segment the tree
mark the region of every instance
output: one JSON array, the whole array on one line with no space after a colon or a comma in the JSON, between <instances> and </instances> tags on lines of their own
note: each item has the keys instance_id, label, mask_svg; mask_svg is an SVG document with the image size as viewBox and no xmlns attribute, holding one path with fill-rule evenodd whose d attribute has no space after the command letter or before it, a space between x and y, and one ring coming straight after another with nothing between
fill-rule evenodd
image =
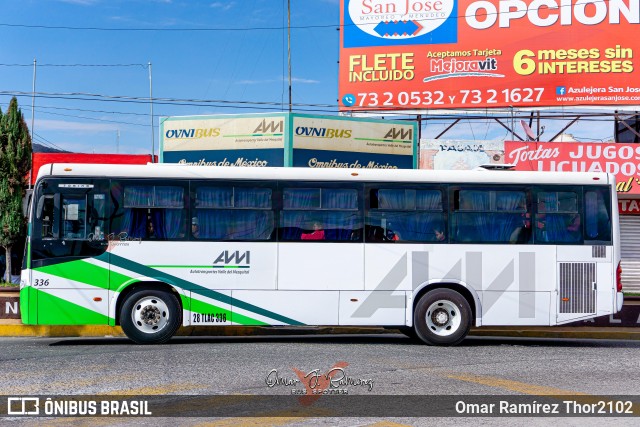
<instances>
[{"instance_id":1,"label":"tree","mask_svg":"<svg viewBox=\"0 0 640 427\"><path fill-rule=\"evenodd\" d=\"M25 195L26 177L31 167L32 153L32 146L28 128L21 111L18 107L17 99L13 97L10 102L7 112L3 115L0 109L0 245L5 249L6 257L6 266L7 276L10 281L12 248L24 235L26 221L22 211L22 201Z\"/></svg>"}]
</instances>

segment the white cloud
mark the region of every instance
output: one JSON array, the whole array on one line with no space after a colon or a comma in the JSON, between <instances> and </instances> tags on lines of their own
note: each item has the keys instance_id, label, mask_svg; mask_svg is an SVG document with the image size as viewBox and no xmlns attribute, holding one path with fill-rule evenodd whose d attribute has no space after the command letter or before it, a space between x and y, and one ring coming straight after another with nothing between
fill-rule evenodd
<instances>
[{"instance_id":1,"label":"white cloud","mask_svg":"<svg viewBox=\"0 0 640 427\"><path fill-rule=\"evenodd\" d=\"M235 2L226 2L218 1L210 4L210 7L213 8L219 9L223 11L226 11L231 9L235 6Z\"/></svg>"},{"instance_id":2,"label":"white cloud","mask_svg":"<svg viewBox=\"0 0 640 427\"><path fill-rule=\"evenodd\" d=\"M91 6L96 4L99 3L99 0L58 0L58 1L66 3L84 6Z\"/></svg>"},{"instance_id":3,"label":"white cloud","mask_svg":"<svg viewBox=\"0 0 640 427\"><path fill-rule=\"evenodd\" d=\"M321 82L317 80L309 79L297 78L293 77L292 80L292 82L298 83L309 84L318 84Z\"/></svg>"},{"instance_id":4,"label":"white cloud","mask_svg":"<svg viewBox=\"0 0 640 427\"><path fill-rule=\"evenodd\" d=\"M235 81L234 84L247 85L253 85L275 83L280 83L289 79L285 77L284 78L280 78L257 80L243 80ZM309 79L299 78L293 77L291 81L295 83L308 84L319 84L320 81Z\"/></svg>"}]
</instances>

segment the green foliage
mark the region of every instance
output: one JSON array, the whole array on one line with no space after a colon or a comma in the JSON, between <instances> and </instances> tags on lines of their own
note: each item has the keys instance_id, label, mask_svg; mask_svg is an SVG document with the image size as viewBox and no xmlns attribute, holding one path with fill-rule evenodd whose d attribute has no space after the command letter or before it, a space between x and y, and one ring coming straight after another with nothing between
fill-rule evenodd
<instances>
[{"instance_id":1,"label":"green foliage","mask_svg":"<svg viewBox=\"0 0 640 427\"><path fill-rule=\"evenodd\" d=\"M31 166L32 146L28 128L21 111L18 107L17 99L13 97L5 114L0 111L0 245L9 250L24 234L25 219L22 213L22 201L27 183L26 176Z\"/></svg>"}]
</instances>

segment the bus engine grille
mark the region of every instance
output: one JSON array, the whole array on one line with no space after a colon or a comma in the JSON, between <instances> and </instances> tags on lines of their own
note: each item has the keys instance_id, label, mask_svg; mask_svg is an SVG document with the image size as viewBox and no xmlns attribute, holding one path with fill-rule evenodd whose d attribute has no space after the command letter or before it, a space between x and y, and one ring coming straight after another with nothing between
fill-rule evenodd
<instances>
[{"instance_id":1,"label":"bus engine grille","mask_svg":"<svg viewBox=\"0 0 640 427\"><path fill-rule=\"evenodd\" d=\"M596 263L559 263L560 285L560 313L595 313L596 293Z\"/></svg>"}]
</instances>

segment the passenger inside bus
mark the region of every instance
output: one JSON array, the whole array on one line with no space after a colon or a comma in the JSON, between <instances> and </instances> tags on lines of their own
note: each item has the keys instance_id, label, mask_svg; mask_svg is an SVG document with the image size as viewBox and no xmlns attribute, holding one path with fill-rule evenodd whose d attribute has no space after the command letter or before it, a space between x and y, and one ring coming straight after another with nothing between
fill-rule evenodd
<instances>
[{"instance_id":1,"label":"passenger inside bus","mask_svg":"<svg viewBox=\"0 0 640 427\"><path fill-rule=\"evenodd\" d=\"M147 233L146 237L149 238L156 238L156 235L154 225L150 218L148 218L147 227Z\"/></svg>"},{"instance_id":2,"label":"passenger inside bus","mask_svg":"<svg viewBox=\"0 0 640 427\"><path fill-rule=\"evenodd\" d=\"M526 243L530 242L531 234L531 218L530 213L522 213L521 216L521 224L513 230L510 236L509 243Z\"/></svg>"},{"instance_id":3,"label":"passenger inside bus","mask_svg":"<svg viewBox=\"0 0 640 427\"><path fill-rule=\"evenodd\" d=\"M199 238L200 233L199 226L199 221L197 217L193 217L192 219L191 228L192 236L195 238Z\"/></svg>"},{"instance_id":4,"label":"passenger inside bus","mask_svg":"<svg viewBox=\"0 0 640 427\"><path fill-rule=\"evenodd\" d=\"M319 221L315 221L312 223L312 227L311 231L306 231L301 234L301 240L325 240L325 233L323 228Z\"/></svg>"}]
</instances>

